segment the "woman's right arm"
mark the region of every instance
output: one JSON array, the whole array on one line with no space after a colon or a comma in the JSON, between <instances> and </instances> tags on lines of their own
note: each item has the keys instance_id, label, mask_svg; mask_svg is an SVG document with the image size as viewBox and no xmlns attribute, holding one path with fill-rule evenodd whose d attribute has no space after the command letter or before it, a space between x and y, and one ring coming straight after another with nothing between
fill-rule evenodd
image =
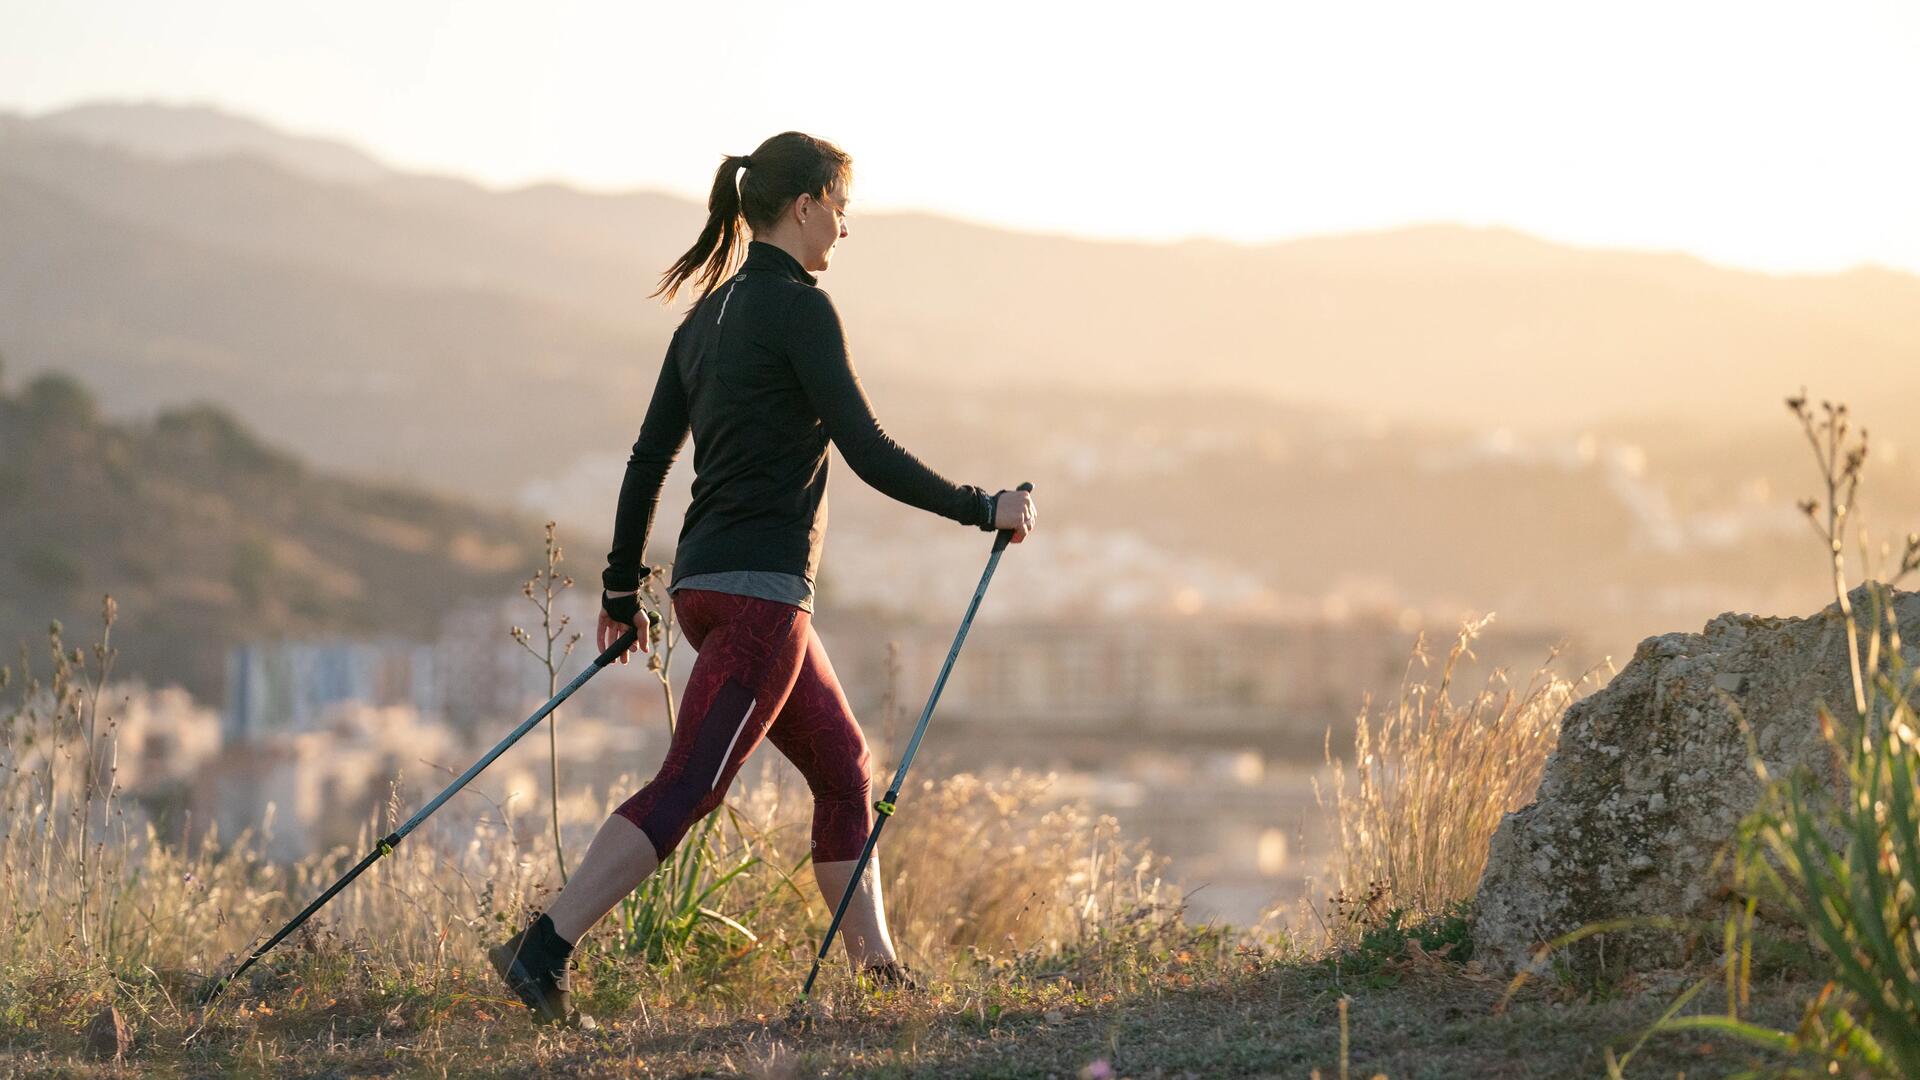
<instances>
[{"instance_id":1,"label":"woman's right arm","mask_svg":"<svg viewBox=\"0 0 1920 1080\"><path fill-rule=\"evenodd\" d=\"M618 499L612 544L603 576L603 588L611 593L636 591L642 574L645 544L650 533L664 481L690 430L688 405L676 358L678 331L669 347L649 406L630 455Z\"/></svg>"}]
</instances>

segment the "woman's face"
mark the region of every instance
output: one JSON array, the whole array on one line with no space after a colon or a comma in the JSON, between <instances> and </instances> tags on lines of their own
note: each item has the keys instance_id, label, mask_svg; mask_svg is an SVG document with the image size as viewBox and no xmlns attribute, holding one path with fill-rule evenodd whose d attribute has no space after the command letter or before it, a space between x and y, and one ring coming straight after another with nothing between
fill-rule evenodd
<instances>
[{"instance_id":1,"label":"woman's face","mask_svg":"<svg viewBox=\"0 0 1920 1080\"><path fill-rule=\"evenodd\" d=\"M802 195L797 201L800 218L802 246L806 256L802 263L809 272L828 270L833 250L838 241L848 236L846 215L848 194L845 179L835 181L823 200Z\"/></svg>"}]
</instances>

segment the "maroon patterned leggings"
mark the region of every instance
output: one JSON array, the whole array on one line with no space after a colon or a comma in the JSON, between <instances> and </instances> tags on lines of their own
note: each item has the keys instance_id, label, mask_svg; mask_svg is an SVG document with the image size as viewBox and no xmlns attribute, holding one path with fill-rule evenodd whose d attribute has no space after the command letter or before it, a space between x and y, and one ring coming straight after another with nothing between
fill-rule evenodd
<instances>
[{"instance_id":1,"label":"maroon patterned leggings","mask_svg":"<svg viewBox=\"0 0 1920 1080\"><path fill-rule=\"evenodd\" d=\"M719 806L732 780L764 736L800 769L814 797L812 840L815 863L857 859L871 827L869 750L807 612L782 602L686 588L672 594L674 612L697 658L683 695L676 730L657 776L615 811L645 831L663 862L695 823Z\"/></svg>"}]
</instances>

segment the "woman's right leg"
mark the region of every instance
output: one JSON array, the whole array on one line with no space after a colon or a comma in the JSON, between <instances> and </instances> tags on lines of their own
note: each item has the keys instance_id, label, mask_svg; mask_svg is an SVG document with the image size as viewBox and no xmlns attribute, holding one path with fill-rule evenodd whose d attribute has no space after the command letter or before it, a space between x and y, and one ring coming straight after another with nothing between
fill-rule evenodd
<instances>
[{"instance_id":1,"label":"woman's right leg","mask_svg":"<svg viewBox=\"0 0 1920 1080\"><path fill-rule=\"evenodd\" d=\"M871 753L817 633L809 628L806 660L784 708L768 733L768 740L795 764L809 785L814 801L812 852L815 877L830 912L843 897L873 824ZM841 925L841 941L854 968L862 970L897 963L886 920L876 851L849 903Z\"/></svg>"}]
</instances>

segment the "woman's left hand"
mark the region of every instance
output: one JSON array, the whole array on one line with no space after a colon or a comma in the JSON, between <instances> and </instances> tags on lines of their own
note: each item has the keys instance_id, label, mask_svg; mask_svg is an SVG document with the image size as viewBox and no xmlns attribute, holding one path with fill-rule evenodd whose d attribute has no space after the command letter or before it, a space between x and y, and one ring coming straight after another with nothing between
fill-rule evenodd
<instances>
[{"instance_id":1,"label":"woman's left hand","mask_svg":"<svg viewBox=\"0 0 1920 1080\"><path fill-rule=\"evenodd\" d=\"M1021 543L1035 527L1038 513L1031 492L1020 490L1003 490L995 496L995 528L1002 530L1012 530L1011 543Z\"/></svg>"}]
</instances>

